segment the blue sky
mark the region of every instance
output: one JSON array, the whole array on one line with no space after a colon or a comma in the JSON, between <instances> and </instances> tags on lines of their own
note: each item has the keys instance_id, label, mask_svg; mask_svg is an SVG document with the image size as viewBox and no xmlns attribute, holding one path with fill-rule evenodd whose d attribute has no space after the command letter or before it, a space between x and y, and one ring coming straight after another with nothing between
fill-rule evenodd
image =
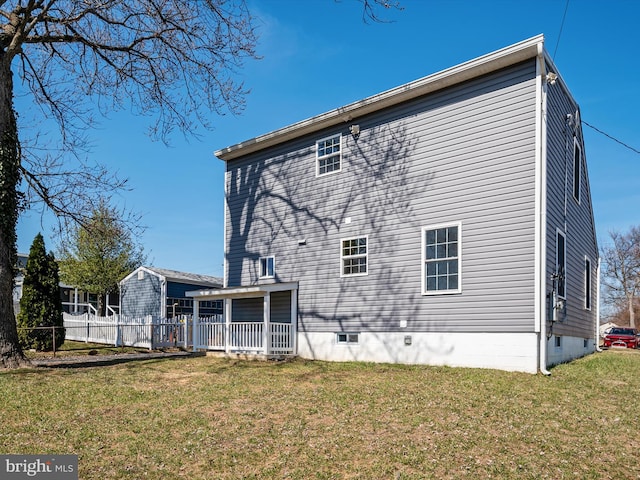
<instances>
[{"instance_id":1,"label":"blue sky","mask_svg":"<svg viewBox=\"0 0 640 480\"><path fill-rule=\"evenodd\" d=\"M223 270L223 164L212 152L425 76L542 33L545 37L546 46L581 109L583 120L640 150L640 2L615 0L570 0L561 33L566 0L521 0L505 1L455 0L400 0L404 11L380 11L391 23L363 23L360 2L353 0L247 0L260 34L258 49L261 60L248 62L239 74L250 91L244 113L214 118L215 130L188 142L176 135L171 148L149 139L145 134L149 119L135 117L127 112L115 112L90 134L94 145L91 156L129 178L131 190L118 197L122 204L142 214L147 230L140 239L152 266L220 276ZM609 230L625 230L640 223L640 156L585 126L586 152L599 244L606 245ZM18 250L26 253L36 233L43 232L49 249L55 248L51 233L51 217L35 212L25 212L18 224Z\"/></svg>"}]
</instances>

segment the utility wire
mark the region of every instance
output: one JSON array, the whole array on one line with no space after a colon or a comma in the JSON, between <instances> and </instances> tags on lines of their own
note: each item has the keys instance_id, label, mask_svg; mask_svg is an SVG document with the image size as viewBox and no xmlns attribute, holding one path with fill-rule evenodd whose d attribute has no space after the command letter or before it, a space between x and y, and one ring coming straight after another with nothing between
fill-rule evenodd
<instances>
[{"instance_id":1,"label":"utility wire","mask_svg":"<svg viewBox=\"0 0 640 480\"><path fill-rule=\"evenodd\" d=\"M561 23L560 29L557 42L554 51L553 55L552 60L556 61L555 60L556 53L559 45L562 34L563 29L567 12L570 0L566 0L565 8Z\"/></svg>"},{"instance_id":2,"label":"utility wire","mask_svg":"<svg viewBox=\"0 0 640 480\"><path fill-rule=\"evenodd\" d=\"M594 126L583 120L582 119L582 123L610 139L621 145L634 152L638 154L640 154L640 150L636 149L637 148L632 147L625 143L610 135Z\"/></svg>"}]
</instances>

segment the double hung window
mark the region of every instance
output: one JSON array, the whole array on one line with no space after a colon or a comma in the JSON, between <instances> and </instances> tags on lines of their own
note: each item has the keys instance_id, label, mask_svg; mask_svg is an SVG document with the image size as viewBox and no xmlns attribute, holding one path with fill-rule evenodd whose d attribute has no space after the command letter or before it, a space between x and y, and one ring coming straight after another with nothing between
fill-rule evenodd
<instances>
[{"instance_id":1,"label":"double hung window","mask_svg":"<svg viewBox=\"0 0 640 480\"><path fill-rule=\"evenodd\" d=\"M457 293L461 292L461 270L460 266L461 254L461 223L429 227L422 228L422 251L423 269L422 281L424 294Z\"/></svg>"},{"instance_id":2,"label":"double hung window","mask_svg":"<svg viewBox=\"0 0 640 480\"><path fill-rule=\"evenodd\" d=\"M366 236L360 237L345 239L341 239L341 275L344 276L367 275L368 246L368 239Z\"/></svg>"},{"instance_id":3,"label":"double hung window","mask_svg":"<svg viewBox=\"0 0 640 480\"><path fill-rule=\"evenodd\" d=\"M319 176L340 171L341 169L341 135L339 134L331 137L325 138L317 141L316 146L316 175Z\"/></svg>"}]
</instances>

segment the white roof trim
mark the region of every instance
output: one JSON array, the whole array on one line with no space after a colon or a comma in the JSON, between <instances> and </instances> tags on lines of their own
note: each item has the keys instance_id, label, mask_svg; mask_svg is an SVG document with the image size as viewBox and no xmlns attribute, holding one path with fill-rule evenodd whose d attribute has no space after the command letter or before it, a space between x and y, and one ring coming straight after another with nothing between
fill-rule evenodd
<instances>
[{"instance_id":1,"label":"white roof trim","mask_svg":"<svg viewBox=\"0 0 640 480\"><path fill-rule=\"evenodd\" d=\"M121 284L125 282L131 278L137 275L138 271L143 271L149 273L149 274L159 278L161 281L166 279L165 278L165 277L158 273L144 266L140 266L133 271L119 282L119 284Z\"/></svg>"},{"instance_id":2,"label":"white roof trim","mask_svg":"<svg viewBox=\"0 0 640 480\"><path fill-rule=\"evenodd\" d=\"M231 287L219 289L190 291L185 293L185 297L190 297L199 300L230 298L239 298L262 297L267 293L282 291L298 290L298 282L287 282L285 283L278 283L259 285L235 287Z\"/></svg>"},{"instance_id":3,"label":"white roof trim","mask_svg":"<svg viewBox=\"0 0 640 480\"><path fill-rule=\"evenodd\" d=\"M544 54L544 35L539 35L529 39L428 76L314 117L225 148L215 152L216 156L225 161L231 160L332 126L351 121L356 118L418 97L492 72Z\"/></svg>"}]
</instances>

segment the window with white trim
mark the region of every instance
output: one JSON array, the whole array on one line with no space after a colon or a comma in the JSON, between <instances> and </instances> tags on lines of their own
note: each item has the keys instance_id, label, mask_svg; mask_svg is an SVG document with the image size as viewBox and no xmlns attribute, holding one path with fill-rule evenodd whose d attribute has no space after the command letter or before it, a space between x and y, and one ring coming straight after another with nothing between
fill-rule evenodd
<instances>
[{"instance_id":1,"label":"window with white trim","mask_svg":"<svg viewBox=\"0 0 640 480\"><path fill-rule=\"evenodd\" d=\"M341 275L345 276L367 275L368 251L368 239L366 235L362 237L358 237L345 239L341 239Z\"/></svg>"},{"instance_id":2,"label":"window with white trim","mask_svg":"<svg viewBox=\"0 0 640 480\"><path fill-rule=\"evenodd\" d=\"M577 137L574 137L574 147L573 188L573 196L576 201L580 204L580 196L582 160L582 155L581 148L578 141Z\"/></svg>"},{"instance_id":3,"label":"window with white trim","mask_svg":"<svg viewBox=\"0 0 640 480\"><path fill-rule=\"evenodd\" d=\"M557 229L556 252L556 269L555 274L556 288L557 296L565 300L566 296L566 238L563 232Z\"/></svg>"},{"instance_id":4,"label":"window with white trim","mask_svg":"<svg viewBox=\"0 0 640 480\"><path fill-rule=\"evenodd\" d=\"M326 138L317 141L316 146L316 175L319 176L335 172L340 172L342 163L341 160L341 134Z\"/></svg>"},{"instance_id":5,"label":"window with white trim","mask_svg":"<svg viewBox=\"0 0 640 480\"><path fill-rule=\"evenodd\" d=\"M422 294L461 293L461 223L429 227L423 227L422 232Z\"/></svg>"},{"instance_id":6,"label":"window with white trim","mask_svg":"<svg viewBox=\"0 0 640 480\"><path fill-rule=\"evenodd\" d=\"M359 334L357 333L340 332L336 334L336 344L359 344Z\"/></svg>"},{"instance_id":7,"label":"window with white trim","mask_svg":"<svg viewBox=\"0 0 640 480\"><path fill-rule=\"evenodd\" d=\"M259 267L260 271L259 274L260 278L274 278L275 274L275 260L273 256L269 256L267 257L261 257L259 260Z\"/></svg>"},{"instance_id":8,"label":"window with white trim","mask_svg":"<svg viewBox=\"0 0 640 480\"><path fill-rule=\"evenodd\" d=\"M591 262L589 258L585 256L584 271L584 297L585 301L584 305L584 309L591 310L591 304L592 300L591 295L592 285Z\"/></svg>"}]
</instances>

